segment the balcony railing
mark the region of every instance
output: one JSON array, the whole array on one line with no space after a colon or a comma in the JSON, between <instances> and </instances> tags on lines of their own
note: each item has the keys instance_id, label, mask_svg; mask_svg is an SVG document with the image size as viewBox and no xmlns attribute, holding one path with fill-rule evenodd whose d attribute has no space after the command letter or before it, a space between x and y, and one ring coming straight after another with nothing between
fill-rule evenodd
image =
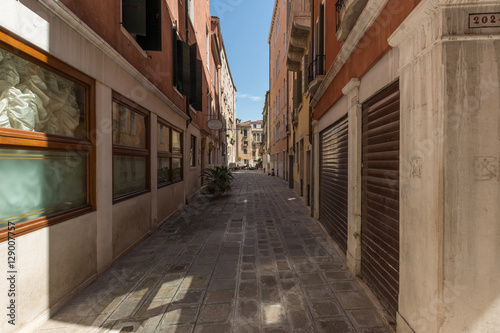
<instances>
[{"instance_id":1,"label":"balcony railing","mask_svg":"<svg viewBox=\"0 0 500 333\"><path fill-rule=\"evenodd\" d=\"M317 55L314 60L310 63L309 68L309 82L311 82L316 79L317 76L321 75L325 75L325 55Z\"/></svg>"}]
</instances>

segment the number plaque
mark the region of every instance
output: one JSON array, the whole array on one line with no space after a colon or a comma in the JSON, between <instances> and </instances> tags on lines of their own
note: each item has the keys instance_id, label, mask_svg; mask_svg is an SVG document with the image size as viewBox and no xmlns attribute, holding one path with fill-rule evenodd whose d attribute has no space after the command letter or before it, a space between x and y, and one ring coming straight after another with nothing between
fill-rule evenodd
<instances>
[{"instance_id":1,"label":"number plaque","mask_svg":"<svg viewBox=\"0 0 500 333\"><path fill-rule=\"evenodd\" d=\"M474 14L469 14L469 28L485 28L500 27L500 13L472 13Z\"/></svg>"}]
</instances>

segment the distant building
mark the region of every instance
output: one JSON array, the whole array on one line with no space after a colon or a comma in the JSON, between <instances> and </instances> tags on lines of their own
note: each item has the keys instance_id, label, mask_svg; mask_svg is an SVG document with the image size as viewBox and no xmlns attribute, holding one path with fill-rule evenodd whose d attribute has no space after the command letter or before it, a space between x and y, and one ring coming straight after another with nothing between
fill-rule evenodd
<instances>
[{"instance_id":1,"label":"distant building","mask_svg":"<svg viewBox=\"0 0 500 333\"><path fill-rule=\"evenodd\" d=\"M223 145L223 151L224 157L223 164L227 166L234 164L236 161L235 131L236 131L236 90L229 65L220 27L220 20L216 17L212 17L212 22L217 23L217 32L219 37L220 45L221 68L220 69L220 105L222 118L225 127L221 138Z\"/></svg>"},{"instance_id":2,"label":"distant building","mask_svg":"<svg viewBox=\"0 0 500 333\"><path fill-rule=\"evenodd\" d=\"M288 103L289 95L289 75L286 62L288 22L291 3L289 0L275 0L268 40L269 48L269 66L270 70L269 77L269 127L270 131L269 135L270 161L271 167L275 169L276 176L288 180L290 171L289 164L289 135L290 131L289 120L289 107Z\"/></svg>"},{"instance_id":3,"label":"distant building","mask_svg":"<svg viewBox=\"0 0 500 333\"><path fill-rule=\"evenodd\" d=\"M270 151L270 121L269 116L270 118L269 107L269 91L267 91L265 97L264 107L262 112L263 118L263 137L264 137L262 145L263 151L263 168L267 170L271 169L270 164L271 166Z\"/></svg>"},{"instance_id":4,"label":"distant building","mask_svg":"<svg viewBox=\"0 0 500 333\"><path fill-rule=\"evenodd\" d=\"M246 165L251 166L256 166L259 159L262 159L264 151L262 147L262 143L264 137L263 133L262 120L240 122L238 118L236 126L236 140L237 152L236 165L242 166Z\"/></svg>"}]
</instances>

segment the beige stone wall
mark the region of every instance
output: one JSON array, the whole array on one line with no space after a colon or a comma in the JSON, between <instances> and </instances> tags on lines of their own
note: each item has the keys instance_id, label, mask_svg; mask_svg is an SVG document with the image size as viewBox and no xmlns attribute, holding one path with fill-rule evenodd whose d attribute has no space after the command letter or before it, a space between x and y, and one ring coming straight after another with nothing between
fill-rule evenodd
<instances>
[{"instance_id":1,"label":"beige stone wall","mask_svg":"<svg viewBox=\"0 0 500 333\"><path fill-rule=\"evenodd\" d=\"M157 204L157 210L159 224L163 222L176 211L180 208L185 205L184 196L184 187L182 182L181 182L158 189Z\"/></svg>"},{"instance_id":2,"label":"beige stone wall","mask_svg":"<svg viewBox=\"0 0 500 333\"><path fill-rule=\"evenodd\" d=\"M8 0L0 2L0 12L5 13L0 20L1 27L25 39L73 67L96 79L96 120L97 192L97 211L18 237L16 246L18 258L17 304L18 308L16 326L8 325L6 319L0 323L0 332L16 332L22 329L32 331L84 287L110 266L115 258L120 255L157 227L162 218L170 215L186 202L187 180L193 188L198 180L199 168L193 171L185 169L185 181L160 190L156 190L156 121L159 116L187 133L195 133L200 140L200 132L193 126L186 132L186 118L175 111L161 93L118 57L111 57L107 44L99 44L98 40L88 36L85 30L63 12L55 14L35 0L22 1ZM113 90L142 106L150 112L151 122L151 192L113 205L112 148L112 130L111 111ZM0 244L0 261L7 263L7 243ZM0 281L0 290L8 291L6 278ZM189 164L189 150L184 149L184 161ZM167 201L169 205L160 205ZM3 295L0 300L7 299Z\"/></svg>"},{"instance_id":3,"label":"beige stone wall","mask_svg":"<svg viewBox=\"0 0 500 333\"><path fill-rule=\"evenodd\" d=\"M500 153L499 82L500 28L468 29L469 14L500 12L500 5L479 1L472 2L424 1L391 38L391 44L398 47L400 52L401 122L401 263L400 306L398 318L398 332L496 332L500 326L499 285L500 269L496 259L500 249L499 212L498 205L500 192L498 172Z\"/></svg>"},{"instance_id":4,"label":"beige stone wall","mask_svg":"<svg viewBox=\"0 0 500 333\"><path fill-rule=\"evenodd\" d=\"M43 322L61 306L73 297L80 288L88 284L96 275L96 228L97 222L96 213L91 213L69 221L25 235L15 238L17 279L16 283L16 326L7 324L6 310L0 326L1 332L17 332L23 327L31 323ZM0 287L3 292L0 300L7 306L7 293L9 286L6 276L0 280ZM0 246L0 260L7 266L7 242L2 242ZM52 311L48 312L51 307Z\"/></svg>"},{"instance_id":5,"label":"beige stone wall","mask_svg":"<svg viewBox=\"0 0 500 333\"><path fill-rule=\"evenodd\" d=\"M144 237L150 231L151 207L151 193L147 193L135 198L123 201L113 205L113 259L115 259L122 255Z\"/></svg>"}]
</instances>

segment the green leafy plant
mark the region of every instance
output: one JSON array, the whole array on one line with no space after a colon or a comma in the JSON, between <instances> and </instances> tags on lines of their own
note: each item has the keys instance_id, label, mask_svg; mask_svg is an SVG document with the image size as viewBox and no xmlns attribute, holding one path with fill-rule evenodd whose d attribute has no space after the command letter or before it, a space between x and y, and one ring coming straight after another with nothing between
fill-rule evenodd
<instances>
[{"instance_id":1,"label":"green leafy plant","mask_svg":"<svg viewBox=\"0 0 500 333\"><path fill-rule=\"evenodd\" d=\"M224 193L231 190L231 184L234 179L232 172L228 167L223 166L219 166L214 168L208 168L203 170L201 176L203 178L206 185L204 191L217 197L222 195Z\"/></svg>"},{"instance_id":2,"label":"green leafy plant","mask_svg":"<svg viewBox=\"0 0 500 333\"><path fill-rule=\"evenodd\" d=\"M256 166L258 169L262 168L262 163L263 165L262 161L262 160L263 159L259 158L256 164Z\"/></svg>"}]
</instances>

